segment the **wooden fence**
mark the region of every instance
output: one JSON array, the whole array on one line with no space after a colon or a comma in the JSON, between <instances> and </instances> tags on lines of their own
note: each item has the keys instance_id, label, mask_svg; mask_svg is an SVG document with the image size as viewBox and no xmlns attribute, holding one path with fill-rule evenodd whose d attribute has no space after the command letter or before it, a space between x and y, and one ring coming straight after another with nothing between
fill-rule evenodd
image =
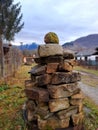
<instances>
[{"instance_id":1,"label":"wooden fence","mask_svg":"<svg viewBox=\"0 0 98 130\"><path fill-rule=\"evenodd\" d=\"M9 52L5 55L4 56L4 77L3 77L1 69L2 69L1 66L1 60L0 63L0 78L8 77L9 76L14 75L18 68L21 66L22 62L22 54L20 50L16 48L14 48L12 47Z\"/></svg>"},{"instance_id":2,"label":"wooden fence","mask_svg":"<svg viewBox=\"0 0 98 130\"><path fill-rule=\"evenodd\" d=\"M78 65L82 66L86 68L98 70L98 61L92 60L85 61L83 60L77 60Z\"/></svg>"}]
</instances>

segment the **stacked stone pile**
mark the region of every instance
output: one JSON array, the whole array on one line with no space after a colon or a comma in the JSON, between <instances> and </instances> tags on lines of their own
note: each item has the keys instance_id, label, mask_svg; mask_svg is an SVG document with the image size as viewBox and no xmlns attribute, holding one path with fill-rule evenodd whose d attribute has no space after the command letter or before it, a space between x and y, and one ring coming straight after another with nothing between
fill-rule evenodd
<instances>
[{"instance_id":1,"label":"stacked stone pile","mask_svg":"<svg viewBox=\"0 0 98 130\"><path fill-rule=\"evenodd\" d=\"M48 128L56 129L57 128L67 128L71 126L76 126L82 123L83 117L83 104L82 102L84 97L79 87L77 82L80 81L81 77L79 73L73 72L73 67L75 64L74 56L73 54L68 52L64 52L61 46L58 44L48 43L50 44L40 45L38 49L38 57L35 58L35 62L38 64L30 70L31 79L25 81L25 92L28 100L27 101L25 105L27 117L28 122L29 121L32 128L37 127L41 130L45 130Z\"/></svg>"}]
</instances>

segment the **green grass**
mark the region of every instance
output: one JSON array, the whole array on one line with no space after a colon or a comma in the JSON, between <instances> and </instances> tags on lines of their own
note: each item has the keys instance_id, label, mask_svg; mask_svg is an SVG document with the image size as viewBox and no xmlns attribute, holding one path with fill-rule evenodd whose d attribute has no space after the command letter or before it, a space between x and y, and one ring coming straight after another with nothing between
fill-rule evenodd
<instances>
[{"instance_id":1,"label":"green grass","mask_svg":"<svg viewBox=\"0 0 98 130\"><path fill-rule=\"evenodd\" d=\"M24 81L30 78L30 74L29 76L28 72L31 68L33 66L22 66L17 72L15 75L15 77L6 78L1 84L0 87L0 130L26 130L24 121L22 117L22 106L24 103L26 99L24 92L24 87L25 89L24 82Z\"/></svg>"},{"instance_id":2,"label":"green grass","mask_svg":"<svg viewBox=\"0 0 98 130\"><path fill-rule=\"evenodd\" d=\"M0 87L0 92L4 91L8 89L9 89L9 88L8 84L1 84Z\"/></svg>"},{"instance_id":3,"label":"green grass","mask_svg":"<svg viewBox=\"0 0 98 130\"><path fill-rule=\"evenodd\" d=\"M84 122L86 130L97 130L98 128L98 106L92 102L92 100L88 98L85 98L84 102L84 106L85 106L90 109L90 111L87 115L87 113L85 113L85 117Z\"/></svg>"},{"instance_id":4,"label":"green grass","mask_svg":"<svg viewBox=\"0 0 98 130\"><path fill-rule=\"evenodd\" d=\"M85 72L93 74L97 76L98 76L98 70L88 69L89 68L84 68L80 66L76 66L74 69L76 70Z\"/></svg>"},{"instance_id":5,"label":"green grass","mask_svg":"<svg viewBox=\"0 0 98 130\"><path fill-rule=\"evenodd\" d=\"M94 70L88 69L78 66L73 69L80 71L80 73L83 72L89 73L87 75L83 74L82 76L81 74L81 80L83 83L93 87L98 87L98 78L93 77L96 76L98 77L98 70Z\"/></svg>"}]
</instances>

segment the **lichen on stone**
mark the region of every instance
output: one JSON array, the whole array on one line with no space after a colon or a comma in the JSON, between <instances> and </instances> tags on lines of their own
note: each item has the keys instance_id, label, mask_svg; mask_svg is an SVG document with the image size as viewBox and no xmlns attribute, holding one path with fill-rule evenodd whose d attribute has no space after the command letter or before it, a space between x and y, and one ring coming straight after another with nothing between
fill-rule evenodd
<instances>
[{"instance_id":1,"label":"lichen on stone","mask_svg":"<svg viewBox=\"0 0 98 130\"><path fill-rule=\"evenodd\" d=\"M46 34L44 38L44 42L47 44L50 44L48 43L53 44L59 44L59 39L56 33L52 32L50 32Z\"/></svg>"}]
</instances>

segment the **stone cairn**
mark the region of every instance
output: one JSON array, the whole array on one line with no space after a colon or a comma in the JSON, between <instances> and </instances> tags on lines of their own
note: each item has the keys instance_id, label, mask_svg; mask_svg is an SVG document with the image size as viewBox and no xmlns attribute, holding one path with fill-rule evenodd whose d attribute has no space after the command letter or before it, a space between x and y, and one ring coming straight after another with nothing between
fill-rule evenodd
<instances>
[{"instance_id":1,"label":"stone cairn","mask_svg":"<svg viewBox=\"0 0 98 130\"><path fill-rule=\"evenodd\" d=\"M72 53L64 51L60 45L58 43L58 36L54 33L47 33L44 40L47 43L44 45L40 45L38 48L38 57L35 58L35 62L38 64L35 66L30 70L31 80L26 80L25 83L25 93L28 99L25 104L26 115L26 119L29 123L29 127L28 129L32 130L37 127L40 130L46 130L51 129L49 130L54 130L58 128L70 128L70 126L77 126L82 123L83 119L83 104L82 102L84 97L78 85L77 81L80 81L81 77L79 73L75 72L72 71L75 64L75 61L74 56ZM57 40L53 40L52 42L51 39L51 35L57 37ZM57 42L55 45L55 41Z\"/></svg>"}]
</instances>

